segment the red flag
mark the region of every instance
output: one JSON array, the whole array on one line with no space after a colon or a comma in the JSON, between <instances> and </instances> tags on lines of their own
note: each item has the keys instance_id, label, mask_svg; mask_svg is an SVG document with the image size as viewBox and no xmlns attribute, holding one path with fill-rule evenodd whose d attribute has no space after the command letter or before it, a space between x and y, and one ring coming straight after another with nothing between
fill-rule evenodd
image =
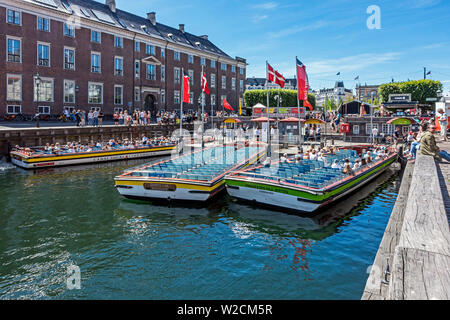
<instances>
[{"instance_id":1,"label":"red flag","mask_svg":"<svg viewBox=\"0 0 450 320\"><path fill-rule=\"evenodd\" d=\"M268 68L268 81L274 83L278 84L281 88L284 88L285 84L285 78L279 73L270 66L270 64L267 64Z\"/></svg>"},{"instance_id":2,"label":"red flag","mask_svg":"<svg viewBox=\"0 0 450 320\"><path fill-rule=\"evenodd\" d=\"M189 77L185 75L183 75L183 102L186 103L190 103L190 88Z\"/></svg>"},{"instance_id":3,"label":"red flag","mask_svg":"<svg viewBox=\"0 0 450 320\"><path fill-rule=\"evenodd\" d=\"M308 96L309 84L307 79L306 68L298 59L296 59L297 63L297 76L298 98L299 100L304 101L308 99Z\"/></svg>"},{"instance_id":4,"label":"red flag","mask_svg":"<svg viewBox=\"0 0 450 320\"><path fill-rule=\"evenodd\" d=\"M223 104L224 108L229 110L234 111L234 110L230 104L224 99L223 100Z\"/></svg>"},{"instance_id":5,"label":"red flag","mask_svg":"<svg viewBox=\"0 0 450 320\"><path fill-rule=\"evenodd\" d=\"M306 99L305 101L304 99L304 105L308 107L309 107L310 111L313 111L313 107L310 102Z\"/></svg>"},{"instance_id":6,"label":"red flag","mask_svg":"<svg viewBox=\"0 0 450 320\"><path fill-rule=\"evenodd\" d=\"M209 88L207 82L206 75L205 77L205 72L203 72L202 75L202 91L206 93L207 94L211 93L209 92Z\"/></svg>"}]
</instances>

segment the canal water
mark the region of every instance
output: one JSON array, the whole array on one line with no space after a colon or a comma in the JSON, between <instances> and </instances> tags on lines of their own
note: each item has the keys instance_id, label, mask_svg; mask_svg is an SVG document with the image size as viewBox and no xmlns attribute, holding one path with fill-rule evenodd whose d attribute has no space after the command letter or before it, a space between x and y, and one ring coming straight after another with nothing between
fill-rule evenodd
<instances>
[{"instance_id":1,"label":"canal water","mask_svg":"<svg viewBox=\"0 0 450 320\"><path fill-rule=\"evenodd\" d=\"M297 216L240 204L227 197L215 201L206 207L192 208L159 206L123 199L113 187L113 178L125 169L149 161L136 160L127 162L29 172L15 168L11 164L0 163L0 299L260 299L360 299L368 276L367 270L373 261L396 198L399 184L397 176L388 171L355 195L312 218ZM80 267L81 289L69 290L67 284L67 269L74 265Z\"/></svg>"}]
</instances>

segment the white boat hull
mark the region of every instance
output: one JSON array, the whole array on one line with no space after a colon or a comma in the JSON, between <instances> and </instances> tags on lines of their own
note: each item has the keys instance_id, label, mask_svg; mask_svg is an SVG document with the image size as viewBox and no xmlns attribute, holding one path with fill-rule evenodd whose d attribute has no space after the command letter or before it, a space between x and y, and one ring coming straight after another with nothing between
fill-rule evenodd
<instances>
[{"instance_id":1,"label":"white boat hull","mask_svg":"<svg viewBox=\"0 0 450 320\"><path fill-rule=\"evenodd\" d=\"M20 160L13 157L11 159L12 163L17 166L26 169L34 169L65 166L73 165L90 164L94 163L115 161L122 160L126 160L142 158L150 157L171 155L174 150L163 150L161 151L153 151L141 153L135 153L115 155L81 158L62 160L54 161L32 162L28 162L24 160Z\"/></svg>"}]
</instances>

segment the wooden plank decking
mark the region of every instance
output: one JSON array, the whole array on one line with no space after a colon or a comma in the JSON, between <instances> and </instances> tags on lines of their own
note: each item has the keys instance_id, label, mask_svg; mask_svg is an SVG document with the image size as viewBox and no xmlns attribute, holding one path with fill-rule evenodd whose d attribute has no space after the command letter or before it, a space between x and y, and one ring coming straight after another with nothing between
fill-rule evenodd
<instances>
[{"instance_id":1,"label":"wooden plank decking","mask_svg":"<svg viewBox=\"0 0 450 320\"><path fill-rule=\"evenodd\" d=\"M450 236L449 225L437 168L434 159L428 156L418 156L413 169L410 163L406 167L398 198L379 249L362 298L364 300L386 299L403 300L430 300L434 299L445 300L450 299ZM384 272L389 257L390 275ZM381 283L384 278L387 282Z\"/></svg>"}]
</instances>

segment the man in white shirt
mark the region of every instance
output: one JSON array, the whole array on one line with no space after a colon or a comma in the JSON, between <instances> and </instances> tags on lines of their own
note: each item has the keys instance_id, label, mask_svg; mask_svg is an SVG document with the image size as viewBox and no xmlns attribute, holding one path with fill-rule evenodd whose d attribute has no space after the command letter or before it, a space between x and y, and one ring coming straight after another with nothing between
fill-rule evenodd
<instances>
[{"instance_id":1,"label":"man in white shirt","mask_svg":"<svg viewBox=\"0 0 450 320\"><path fill-rule=\"evenodd\" d=\"M448 121L448 117L447 115L442 108L437 109L437 113L436 117L439 122L439 123L441 130L441 135L442 141L447 141L447 133Z\"/></svg>"},{"instance_id":2,"label":"man in white shirt","mask_svg":"<svg viewBox=\"0 0 450 320\"><path fill-rule=\"evenodd\" d=\"M337 159L336 159L331 166L331 168L336 169L337 169L341 170L342 168L343 167L339 164Z\"/></svg>"},{"instance_id":3,"label":"man in white shirt","mask_svg":"<svg viewBox=\"0 0 450 320\"><path fill-rule=\"evenodd\" d=\"M378 128L376 127L375 126L372 130L372 141L373 145L374 143L378 143Z\"/></svg>"}]
</instances>

